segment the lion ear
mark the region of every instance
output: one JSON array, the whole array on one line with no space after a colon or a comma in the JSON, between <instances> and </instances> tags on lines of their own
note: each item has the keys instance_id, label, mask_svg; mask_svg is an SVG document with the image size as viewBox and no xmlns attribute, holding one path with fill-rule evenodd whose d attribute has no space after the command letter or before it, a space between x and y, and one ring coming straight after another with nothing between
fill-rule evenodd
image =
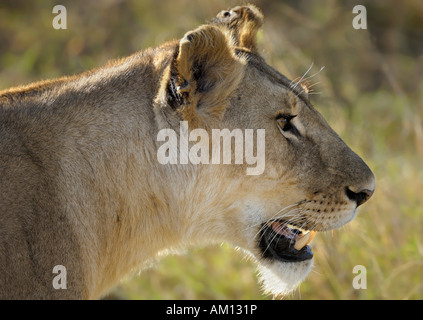
<instances>
[{"instance_id":1,"label":"lion ear","mask_svg":"<svg viewBox=\"0 0 423 320\"><path fill-rule=\"evenodd\" d=\"M257 51L257 32L262 26L264 17L260 10L255 5L250 5L246 6L237 6L228 11L222 11L210 22L214 25L228 29L232 36L237 46L246 48L254 52Z\"/></svg>"},{"instance_id":2,"label":"lion ear","mask_svg":"<svg viewBox=\"0 0 423 320\"><path fill-rule=\"evenodd\" d=\"M220 119L222 118L228 103L228 97L238 86L242 78L244 69L244 64L243 60L236 56L229 35L218 28L210 25L204 25L193 31L188 32L180 41L177 56L172 65L171 80L178 99L178 104L177 109L181 112L184 119L188 121L200 121L201 116L202 118L211 116Z\"/></svg>"}]
</instances>

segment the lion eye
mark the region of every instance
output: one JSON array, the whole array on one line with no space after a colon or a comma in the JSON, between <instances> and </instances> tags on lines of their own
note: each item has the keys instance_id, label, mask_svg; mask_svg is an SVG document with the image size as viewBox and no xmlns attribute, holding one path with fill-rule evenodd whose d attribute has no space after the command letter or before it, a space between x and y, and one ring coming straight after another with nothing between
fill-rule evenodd
<instances>
[{"instance_id":1,"label":"lion eye","mask_svg":"<svg viewBox=\"0 0 423 320\"><path fill-rule=\"evenodd\" d=\"M295 129L296 128L292 125L291 120L296 117L296 115L292 115L282 114L278 116L277 116L276 120L278 125L281 130L285 132L287 131L291 131Z\"/></svg>"}]
</instances>

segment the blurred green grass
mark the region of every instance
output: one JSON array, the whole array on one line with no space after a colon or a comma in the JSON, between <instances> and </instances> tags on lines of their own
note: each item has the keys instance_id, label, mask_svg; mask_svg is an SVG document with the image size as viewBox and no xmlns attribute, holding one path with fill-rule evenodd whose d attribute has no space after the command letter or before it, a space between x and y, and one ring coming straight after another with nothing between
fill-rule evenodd
<instances>
[{"instance_id":1,"label":"blurred green grass","mask_svg":"<svg viewBox=\"0 0 423 320\"><path fill-rule=\"evenodd\" d=\"M258 0L251 2L261 6L266 18L265 25L259 36L261 51L269 63L292 79L299 77L313 64L311 75L325 65L325 69L309 80L313 86L312 101L336 131L369 165L376 175L377 185L374 197L359 210L357 218L340 230L319 234L314 241L315 265L308 279L287 299L423 299L423 293L423 88L423 4L418 0L406 0L399 6L392 1L282 1ZM221 10L237 5L239 1L208 1L196 2L185 0L167 1L122 1L118 0L98 1L91 0L30 2L23 0L3 0L0 5L0 89L42 79L77 73L102 65L108 60L128 55L136 51L179 37L212 17ZM106 297L122 299L269 299L273 297L263 295L257 282L255 265L228 245L188 248L184 254L166 257L139 275L125 280ZM352 9L358 3L367 7L369 31L352 29ZM67 30L53 30L51 23L53 18L52 9L57 3L67 7ZM352 287L354 265L364 265L367 270L367 290L357 290Z\"/></svg>"}]
</instances>

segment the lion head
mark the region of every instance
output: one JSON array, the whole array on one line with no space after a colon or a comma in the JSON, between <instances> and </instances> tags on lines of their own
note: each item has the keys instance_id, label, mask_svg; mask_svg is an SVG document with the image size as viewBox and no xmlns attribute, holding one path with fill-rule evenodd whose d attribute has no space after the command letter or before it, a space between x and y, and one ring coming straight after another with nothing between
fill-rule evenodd
<instances>
[{"instance_id":1,"label":"lion head","mask_svg":"<svg viewBox=\"0 0 423 320\"><path fill-rule=\"evenodd\" d=\"M262 281L266 289L275 294L285 293L296 287L312 269L313 253L308 244L316 233L339 228L354 218L357 208L371 197L375 188L375 179L371 171L361 158L352 151L332 129L311 103L305 90L288 79L266 63L257 51L256 35L263 22L263 16L257 8L251 5L220 12L212 22L187 33L179 42L162 78L159 92L155 100L155 113L158 129L173 129L179 138L187 134L186 147L196 146L188 152L204 162L167 163L162 169L166 174L168 185L178 197L180 219L176 228L185 243L209 241L227 241L244 250L259 263ZM215 129L226 130L232 134L227 145L230 151L230 163L212 161L212 139ZM246 150L258 157L259 152L265 160L263 168L248 175L245 170L252 167L248 160ZM235 132L240 133L245 142L237 145ZM178 149L183 145L178 141ZM186 126L182 131L181 124Z\"/></svg>"}]
</instances>

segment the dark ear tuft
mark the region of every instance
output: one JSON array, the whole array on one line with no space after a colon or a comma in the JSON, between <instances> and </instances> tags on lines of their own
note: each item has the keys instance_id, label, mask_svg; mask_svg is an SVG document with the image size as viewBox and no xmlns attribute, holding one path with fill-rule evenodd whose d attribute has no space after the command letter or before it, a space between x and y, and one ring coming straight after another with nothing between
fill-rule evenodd
<instances>
[{"instance_id":1,"label":"dark ear tuft","mask_svg":"<svg viewBox=\"0 0 423 320\"><path fill-rule=\"evenodd\" d=\"M188 41L192 41L193 39L193 35L192 34L188 34L185 36Z\"/></svg>"}]
</instances>

